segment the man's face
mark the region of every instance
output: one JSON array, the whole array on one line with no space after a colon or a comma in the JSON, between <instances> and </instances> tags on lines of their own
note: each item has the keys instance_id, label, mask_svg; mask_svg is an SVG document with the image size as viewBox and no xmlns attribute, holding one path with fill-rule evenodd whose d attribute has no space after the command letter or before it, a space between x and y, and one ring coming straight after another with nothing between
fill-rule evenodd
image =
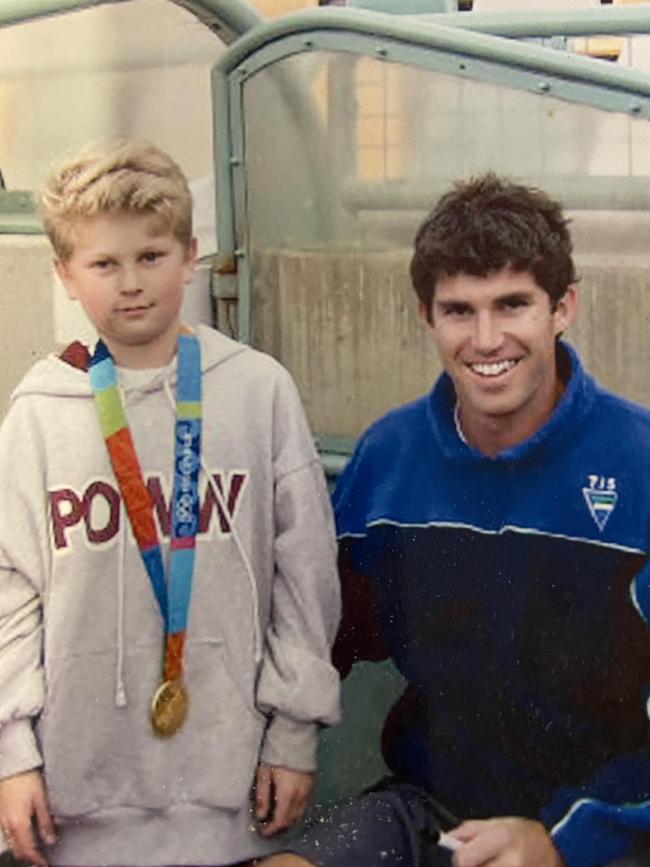
<instances>
[{"instance_id":1,"label":"man's face","mask_svg":"<svg viewBox=\"0 0 650 867\"><path fill-rule=\"evenodd\" d=\"M81 222L75 232L73 254L64 262L55 262L57 270L71 298L79 300L85 312L119 363L131 367L159 367L170 360L178 332L184 285L192 279L195 256L194 243L188 252L169 231L161 232L153 216L139 214L102 214Z\"/></svg>"},{"instance_id":2,"label":"man's face","mask_svg":"<svg viewBox=\"0 0 650 867\"><path fill-rule=\"evenodd\" d=\"M555 352L555 339L573 320L576 310L576 291L571 286L552 311L550 297L537 283L530 273L504 268L485 277L477 277L464 274L438 279L433 300L429 327L442 362L454 384L459 404L463 426L503 419L518 423L530 416L543 424L554 406L557 383Z\"/></svg>"}]
</instances>

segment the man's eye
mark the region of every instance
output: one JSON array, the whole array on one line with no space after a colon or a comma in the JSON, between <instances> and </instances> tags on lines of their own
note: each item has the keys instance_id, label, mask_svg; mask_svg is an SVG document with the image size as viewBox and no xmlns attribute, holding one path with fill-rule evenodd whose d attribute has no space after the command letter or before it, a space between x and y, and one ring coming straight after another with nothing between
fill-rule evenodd
<instances>
[{"instance_id":1,"label":"man's eye","mask_svg":"<svg viewBox=\"0 0 650 867\"><path fill-rule=\"evenodd\" d=\"M461 305L451 306L446 308L445 313L446 316L454 318L459 318L468 316L471 312L471 308Z\"/></svg>"},{"instance_id":2,"label":"man's eye","mask_svg":"<svg viewBox=\"0 0 650 867\"><path fill-rule=\"evenodd\" d=\"M524 298L513 298L504 300L502 305L505 310L513 310L521 308L528 306L528 301Z\"/></svg>"}]
</instances>

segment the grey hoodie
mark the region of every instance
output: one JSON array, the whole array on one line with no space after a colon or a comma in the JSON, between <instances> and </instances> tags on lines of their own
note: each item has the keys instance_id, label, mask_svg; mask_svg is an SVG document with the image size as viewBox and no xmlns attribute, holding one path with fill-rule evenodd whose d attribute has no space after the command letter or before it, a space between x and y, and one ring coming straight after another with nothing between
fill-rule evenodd
<instances>
[{"instance_id":1,"label":"grey hoodie","mask_svg":"<svg viewBox=\"0 0 650 867\"><path fill-rule=\"evenodd\" d=\"M51 356L35 365L16 390L0 434L0 495L4 510L0 527L0 779L43 765L51 808L61 828L61 842L46 854L52 864L225 864L262 854L269 848L251 827L249 799L258 760L301 770L314 770L317 725L336 723L339 717L338 678L328 659L340 612L334 538L328 495L297 392L287 372L272 359L201 326L204 383L201 521L185 658L190 711L186 725L171 739L156 738L149 723L149 706L162 672L163 632L161 616L126 515L101 435L87 373ZM166 549L172 476L175 376L172 371L125 395L126 412Z\"/></svg>"}]
</instances>

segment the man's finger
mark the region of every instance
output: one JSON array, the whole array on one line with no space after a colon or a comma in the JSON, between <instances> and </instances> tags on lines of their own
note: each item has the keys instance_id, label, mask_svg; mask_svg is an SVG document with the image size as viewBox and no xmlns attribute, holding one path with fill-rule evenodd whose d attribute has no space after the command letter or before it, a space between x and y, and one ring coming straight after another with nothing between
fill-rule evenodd
<instances>
[{"instance_id":1,"label":"man's finger","mask_svg":"<svg viewBox=\"0 0 650 867\"><path fill-rule=\"evenodd\" d=\"M502 828L494 827L491 822L477 823L473 828L465 829L467 833L473 831L471 837L465 835L463 847L454 853L452 861L455 867L479 867L489 864L494 866L517 862L512 860L512 853L509 854L508 840ZM453 836L460 840L457 832L461 829L454 829ZM505 855L505 860L501 859Z\"/></svg>"},{"instance_id":2,"label":"man's finger","mask_svg":"<svg viewBox=\"0 0 650 867\"><path fill-rule=\"evenodd\" d=\"M484 830L486 825L485 820L467 820L460 825L449 832L450 836L460 841L467 842L472 839Z\"/></svg>"}]
</instances>

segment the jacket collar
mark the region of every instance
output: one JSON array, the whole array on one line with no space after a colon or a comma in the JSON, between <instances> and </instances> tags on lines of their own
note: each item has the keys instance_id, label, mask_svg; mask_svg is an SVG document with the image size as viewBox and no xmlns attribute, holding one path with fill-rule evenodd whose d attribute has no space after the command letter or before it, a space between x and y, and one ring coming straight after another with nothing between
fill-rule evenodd
<instances>
[{"instance_id":1,"label":"jacket collar","mask_svg":"<svg viewBox=\"0 0 650 867\"><path fill-rule=\"evenodd\" d=\"M564 393L547 422L529 439L499 453L494 459L468 445L462 438L455 420L456 395L451 378L445 373L439 378L427 400L427 414L434 436L446 457L466 461L516 462L532 458L539 458L543 452L559 445L562 439L575 428L591 408L595 391L595 384L592 378L587 374L575 349L563 341L559 341L557 349L558 372L567 385Z\"/></svg>"}]
</instances>

